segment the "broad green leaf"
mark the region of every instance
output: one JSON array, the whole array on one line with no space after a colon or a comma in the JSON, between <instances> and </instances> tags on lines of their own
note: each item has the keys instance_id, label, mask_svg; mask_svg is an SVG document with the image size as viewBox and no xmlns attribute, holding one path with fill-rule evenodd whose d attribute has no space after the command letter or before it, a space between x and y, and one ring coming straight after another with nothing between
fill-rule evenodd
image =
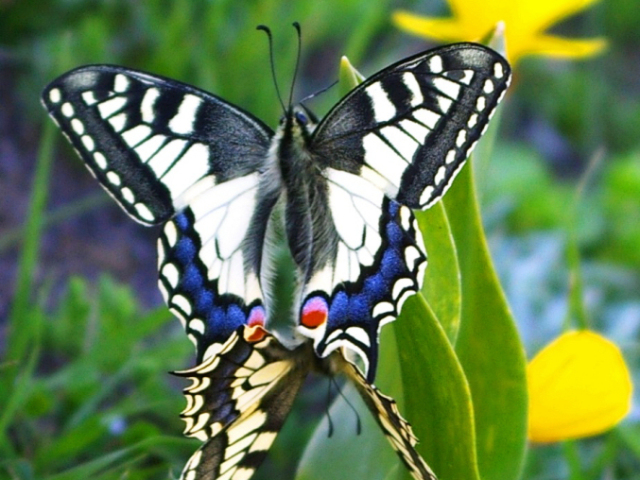
<instances>
[{"instance_id":1,"label":"broad green leaf","mask_svg":"<svg viewBox=\"0 0 640 480\"><path fill-rule=\"evenodd\" d=\"M514 480L519 477L526 447L527 401L524 352L509 308L492 264L481 221L475 193L471 163L461 171L444 200L458 252L462 282L462 320L456 351L471 389L475 418L478 464L483 480Z\"/></svg>"},{"instance_id":2,"label":"broad green leaf","mask_svg":"<svg viewBox=\"0 0 640 480\"><path fill-rule=\"evenodd\" d=\"M456 249L445 210L440 201L427 211L414 211L426 246L428 262L423 286L421 291L443 328L450 342L455 345L460 325L460 310L461 306L460 287L460 274Z\"/></svg>"},{"instance_id":3,"label":"broad green leaf","mask_svg":"<svg viewBox=\"0 0 640 480\"><path fill-rule=\"evenodd\" d=\"M441 480L479 480L476 461L473 413L470 392L462 369L444 330L422 296L418 294L405 302L402 313L394 326L398 347L404 393L405 417L411 424L414 432L419 439L418 450Z\"/></svg>"}]
</instances>

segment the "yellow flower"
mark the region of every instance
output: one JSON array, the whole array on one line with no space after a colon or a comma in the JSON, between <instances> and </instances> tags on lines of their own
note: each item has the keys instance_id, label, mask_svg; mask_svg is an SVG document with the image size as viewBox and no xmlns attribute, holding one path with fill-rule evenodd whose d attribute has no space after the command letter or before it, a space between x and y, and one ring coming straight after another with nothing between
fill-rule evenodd
<instances>
[{"instance_id":1,"label":"yellow flower","mask_svg":"<svg viewBox=\"0 0 640 480\"><path fill-rule=\"evenodd\" d=\"M529 439L536 442L551 442L595 435L611 428L623 419L629 411L631 403L632 385L629 372L619 349L615 344L594 332L583 330L565 333L544 348L528 365L529 413Z\"/></svg>"},{"instance_id":2,"label":"yellow flower","mask_svg":"<svg viewBox=\"0 0 640 480\"><path fill-rule=\"evenodd\" d=\"M547 34L543 32L559 21L586 8L597 0L448 0L454 18L430 18L417 16L401 11L394 12L393 19L398 27L415 34L446 42L463 41L472 41L479 42L492 34L499 22L504 22L506 29L505 34L506 40L507 58L514 64L524 55L544 55L556 57L583 57L593 55L602 50L605 45L604 39L581 40L569 39Z\"/></svg>"}]
</instances>

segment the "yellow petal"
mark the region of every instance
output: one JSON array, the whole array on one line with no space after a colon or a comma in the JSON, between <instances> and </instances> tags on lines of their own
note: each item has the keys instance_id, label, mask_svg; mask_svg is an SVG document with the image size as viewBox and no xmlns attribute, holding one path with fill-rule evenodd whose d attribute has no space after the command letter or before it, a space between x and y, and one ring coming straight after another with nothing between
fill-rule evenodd
<instances>
[{"instance_id":1,"label":"yellow petal","mask_svg":"<svg viewBox=\"0 0 640 480\"><path fill-rule=\"evenodd\" d=\"M479 34L477 38L470 37L468 33L459 22L451 18L433 18L416 16L403 11L397 11L392 15L392 19L396 26L408 32L421 36L438 40L445 42L478 40L483 36Z\"/></svg>"},{"instance_id":2,"label":"yellow petal","mask_svg":"<svg viewBox=\"0 0 640 480\"><path fill-rule=\"evenodd\" d=\"M536 442L551 442L583 437L598 434L616 425L630 410L632 387L629 372L620 351L616 345L598 334L586 330L565 333L543 349L528 365L529 409L529 439Z\"/></svg>"},{"instance_id":3,"label":"yellow petal","mask_svg":"<svg viewBox=\"0 0 640 480\"><path fill-rule=\"evenodd\" d=\"M560 57L564 58L568 57L579 58L596 55L605 49L607 43L605 39L599 38L586 40L570 39L549 35L540 35L531 42L526 51L519 52L522 55L543 55L551 57Z\"/></svg>"},{"instance_id":4,"label":"yellow petal","mask_svg":"<svg viewBox=\"0 0 640 480\"><path fill-rule=\"evenodd\" d=\"M595 54L604 48L604 41L600 39L590 40L570 40L543 34L546 30L561 20L586 8L599 0L517 0L510 2L503 0L448 0L453 16L449 18L435 18L421 17L400 11L393 14L393 21L399 27L414 34L446 42L459 41L481 41L495 29L498 23L503 22L506 27L505 43L509 60L514 64L524 55L534 54L558 57L581 57Z\"/></svg>"}]
</instances>

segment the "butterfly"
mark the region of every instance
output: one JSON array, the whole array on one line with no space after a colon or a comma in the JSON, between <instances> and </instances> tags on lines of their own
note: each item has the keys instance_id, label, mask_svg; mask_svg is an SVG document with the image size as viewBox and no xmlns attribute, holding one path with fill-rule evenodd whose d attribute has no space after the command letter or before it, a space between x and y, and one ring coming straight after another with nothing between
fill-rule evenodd
<instances>
[{"instance_id":1,"label":"butterfly","mask_svg":"<svg viewBox=\"0 0 640 480\"><path fill-rule=\"evenodd\" d=\"M416 479L437 478L415 449L417 439L391 399L374 387L380 327L396 319L405 300L420 289L428 257L412 209L427 209L443 196L488 124L510 81L510 66L498 53L477 44L462 43L425 51L387 67L360 84L335 105L320 122L303 104L288 107L275 132L254 116L212 94L181 82L122 67L105 65L84 66L64 74L47 86L42 96L45 107L102 186L134 220L146 225L163 225L158 244L159 287L171 312L179 319L196 347L197 366L177 374L193 381L186 389L185 433L205 442L187 463L181 477L188 480L234 480L251 478L280 430L303 379L311 370L350 377L390 442ZM281 339L267 328L272 320L275 232L282 228L297 276L292 343Z\"/></svg>"}]
</instances>

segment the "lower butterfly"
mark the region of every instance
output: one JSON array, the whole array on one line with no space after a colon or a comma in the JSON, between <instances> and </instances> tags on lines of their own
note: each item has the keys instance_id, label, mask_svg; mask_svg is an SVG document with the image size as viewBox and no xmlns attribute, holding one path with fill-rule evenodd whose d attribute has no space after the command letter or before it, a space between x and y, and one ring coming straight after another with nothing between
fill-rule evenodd
<instances>
[{"instance_id":1,"label":"lower butterfly","mask_svg":"<svg viewBox=\"0 0 640 480\"><path fill-rule=\"evenodd\" d=\"M159 286L168 305L196 346L197 367L177 373L193 381L185 391L187 406L183 413L187 435L201 439L205 444L189 459L181 477L187 480L248 480L259 466L283 424L302 381L310 371L345 375L353 382L396 452L417 480L437 478L414 448L418 441L392 401L373 385L378 357L378 340L381 326L396 319L405 300L419 290L426 265L426 252L411 209L427 209L443 196L485 129L510 80L510 68L500 54L477 44L456 44L420 53L379 71L345 96L320 122L302 105L288 107L275 132L252 115L207 92L173 80L117 66L99 65L79 67L54 80L43 92L43 104L99 182L130 216L144 225L164 225L158 244ZM268 327L273 316L274 234L281 220L297 276L294 345L284 345Z\"/></svg>"}]
</instances>

